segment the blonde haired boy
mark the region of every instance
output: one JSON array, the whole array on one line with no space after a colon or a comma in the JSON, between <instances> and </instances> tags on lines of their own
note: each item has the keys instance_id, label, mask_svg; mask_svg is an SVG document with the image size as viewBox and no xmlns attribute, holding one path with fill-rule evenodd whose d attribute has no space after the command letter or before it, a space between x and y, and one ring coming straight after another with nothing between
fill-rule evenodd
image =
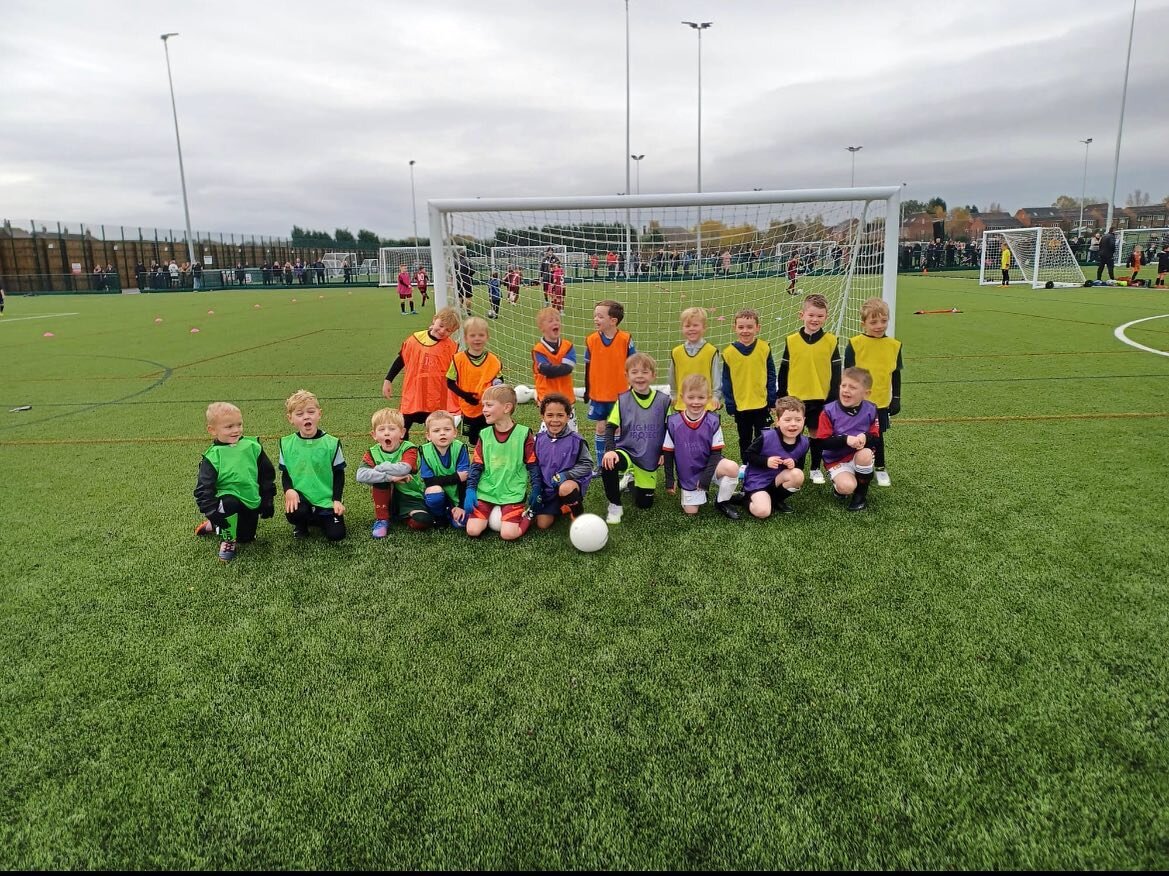
<instances>
[{"instance_id":1,"label":"blonde haired boy","mask_svg":"<svg viewBox=\"0 0 1169 876\"><path fill-rule=\"evenodd\" d=\"M403 415L407 434L414 423L424 423L428 415L434 411L447 409L450 392L445 378L458 348L451 336L458 331L461 322L455 308L445 307L436 312L429 329L412 333L403 343L398 356L387 373L383 383L382 396L388 400L393 398L393 381L405 369L400 409Z\"/></svg>"},{"instance_id":2,"label":"blonde haired boy","mask_svg":"<svg viewBox=\"0 0 1169 876\"><path fill-rule=\"evenodd\" d=\"M828 301L822 294L811 294L804 297L799 314L802 326L798 331L787 336L778 376L778 396L791 395L804 402L809 433L813 432L825 405L836 398L841 377L841 359L837 338L834 334L823 329L828 317ZM810 479L815 484L823 484L825 479L821 469L821 450L817 441L812 441L810 456Z\"/></svg>"},{"instance_id":3,"label":"blonde haired boy","mask_svg":"<svg viewBox=\"0 0 1169 876\"><path fill-rule=\"evenodd\" d=\"M345 507L342 503L345 463L340 440L320 429L321 408L315 395L307 390L299 390L286 400L286 417L296 431L280 439L279 465L284 492L286 517L293 527L293 538L306 538L313 526L320 527L329 541L339 541L346 536L344 517Z\"/></svg>"},{"instance_id":4,"label":"blonde haired boy","mask_svg":"<svg viewBox=\"0 0 1169 876\"><path fill-rule=\"evenodd\" d=\"M824 463L832 480L834 495L841 499L852 497L846 510L859 511L866 509L868 489L873 475L875 458L874 449L882 442L876 406L868 398L872 385L872 375L863 368L851 367L842 372L838 399L826 405L820 415L815 434L816 442L822 449Z\"/></svg>"},{"instance_id":5,"label":"blonde haired boy","mask_svg":"<svg viewBox=\"0 0 1169 876\"><path fill-rule=\"evenodd\" d=\"M509 385L497 385L486 389L482 398L484 416L489 427L484 429L472 453L464 507L467 514L466 531L469 536L477 537L486 530L492 509L498 505L501 510L501 537L508 541L517 539L527 531L541 494L542 485L532 429L514 422L513 415L516 404L516 394Z\"/></svg>"},{"instance_id":6,"label":"blonde haired boy","mask_svg":"<svg viewBox=\"0 0 1169 876\"><path fill-rule=\"evenodd\" d=\"M901 411L902 342L886 334L890 316L888 304L880 298L871 298L863 302L861 309L861 333L850 338L844 356L844 366L848 368L856 366L868 370L873 378L870 398L877 408L880 428L883 439L889 430L892 417ZM885 440L875 447L875 479L878 486L887 487L891 485L891 479L886 469Z\"/></svg>"},{"instance_id":7,"label":"blonde haired boy","mask_svg":"<svg viewBox=\"0 0 1169 876\"><path fill-rule=\"evenodd\" d=\"M681 313L680 319L683 342L672 349L668 373L668 382L673 400L674 411L682 411L685 406L681 397L681 385L690 374L698 374L707 377L712 391L708 409L717 412L722 406L722 358L718 349L705 338L709 316L704 308L695 306L684 309Z\"/></svg>"},{"instance_id":8,"label":"blonde haired boy","mask_svg":"<svg viewBox=\"0 0 1169 876\"><path fill-rule=\"evenodd\" d=\"M723 392L727 411L734 416L739 437L740 459L744 456L752 441L767 428L770 408L776 400L776 374L774 361L769 344L758 337L761 327L758 311L747 308L736 312L734 320L735 341L724 349L722 374Z\"/></svg>"},{"instance_id":9,"label":"blonde haired boy","mask_svg":"<svg viewBox=\"0 0 1169 876\"><path fill-rule=\"evenodd\" d=\"M201 458L194 495L199 511L207 517L195 529L195 535L209 535L217 532L222 536L218 556L221 561L230 563L235 557L238 544L254 541L259 518L269 519L274 515L275 470L256 437L244 437L242 414L236 405L225 402L214 402L206 409L206 430L215 439Z\"/></svg>"},{"instance_id":10,"label":"blonde haired boy","mask_svg":"<svg viewBox=\"0 0 1169 876\"><path fill-rule=\"evenodd\" d=\"M372 436L376 442L364 452L356 477L357 482L371 487L375 516L371 534L374 539L386 538L391 520L401 521L414 530L425 530L434 522L424 503L422 482L418 475L420 465L418 451L415 445L405 439L405 427L403 415L394 408L384 408L371 415Z\"/></svg>"}]
</instances>

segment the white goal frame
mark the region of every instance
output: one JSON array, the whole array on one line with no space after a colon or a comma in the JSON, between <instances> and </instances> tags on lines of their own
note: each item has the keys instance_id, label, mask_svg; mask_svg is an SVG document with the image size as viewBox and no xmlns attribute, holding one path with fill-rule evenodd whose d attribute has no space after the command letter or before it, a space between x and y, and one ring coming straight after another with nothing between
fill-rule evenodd
<instances>
[{"instance_id":1,"label":"white goal frame","mask_svg":"<svg viewBox=\"0 0 1169 876\"><path fill-rule=\"evenodd\" d=\"M568 267L568 247L562 244L537 244L528 245L492 246L489 253L489 270L503 273L512 264L519 264L527 276L529 270L538 272L541 261L548 248L552 249L554 254L560 261L563 266ZM500 262L499 254L513 253L517 255L517 260L509 257ZM526 279L532 279L529 274Z\"/></svg>"},{"instance_id":2,"label":"white goal frame","mask_svg":"<svg viewBox=\"0 0 1169 876\"><path fill-rule=\"evenodd\" d=\"M1022 282L1034 289L1045 288L1048 281L1055 287L1066 288L1083 285L1086 279L1064 232L1056 227L1032 226L1023 228L987 230L983 232L981 243L979 285L1001 285L1001 265L1002 240L1006 241L1012 252L1012 266L1022 274Z\"/></svg>"},{"instance_id":3,"label":"white goal frame","mask_svg":"<svg viewBox=\"0 0 1169 876\"><path fill-rule=\"evenodd\" d=\"M1155 252L1159 250L1162 244L1169 243L1169 228L1129 228L1117 230L1116 235L1117 240L1115 264L1116 268L1127 268L1129 258L1134 247L1139 244L1142 248L1144 265L1147 266L1151 261L1155 261ZM1150 256L1150 243L1155 249L1152 260Z\"/></svg>"},{"instance_id":4,"label":"white goal frame","mask_svg":"<svg viewBox=\"0 0 1169 876\"><path fill-rule=\"evenodd\" d=\"M640 208L674 208L854 201L863 202L857 217L855 235L863 227L870 204L883 203L885 208L882 277L882 297L890 307L889 335L896 333L896 301L900 199L901 186L800 190L638 195L632 196L588 196L568 197L437 199L428 201L431 258L434 265L444 265L444 270L433 272L435 307L444 307L450 303L450 278L453 274L452 247L444 246L451 234L451 215L461 213L583 210L624 210L627 214ZM632 248L627 238L625 256L627 265L631 262ZM848 249L853 240L843 246Z\"/></svg>"},{"instance_id":5,"label":"white goal frame","mask_svg":"<svg viewBox=\"0 0 1169 876\"><path fill-rule=\"evenodd\" d=\"M429 245L403 247L379 247L378 270L379 286L388 287L397 285L398 268L404 262L408 265L412 281L419 266L426 268L432 284L439 271L434 271L432 249ZM465 251L465 245L456 248Z\"/></svg>"}]
</instances>

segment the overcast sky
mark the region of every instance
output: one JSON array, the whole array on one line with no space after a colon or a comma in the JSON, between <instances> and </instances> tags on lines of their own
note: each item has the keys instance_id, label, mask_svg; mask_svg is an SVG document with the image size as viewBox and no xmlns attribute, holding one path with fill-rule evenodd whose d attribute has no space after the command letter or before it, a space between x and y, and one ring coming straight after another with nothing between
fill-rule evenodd
<instances>
[{"instance_id":1,"label":"overcast sky","mask_svg":"<svg viewBox=\"0 0 1169 876\"><path fill-rule=\"evenodd\" d=\"M178 31L170 46L193 225L196 229L286 235L293 224L331 231L339 226L397 237L411 234L409 159L415 159L421 233L426 235L424 202L432 197L612 194L625 190L625 7L623 1L399 0L333 5L317 1L96 2L0 0L0 215L24 226L28 219L178 227L184 223L161 32ZM848 185L850 144L864 145L856 160L857 185L908 183L907 197L945 196L950 205L1000 203L1007 209L1050 204L1058 195L1080 193L1085 137L1092 137L1087 193L1109 193L1131 7L1125 2L984 0L933 4L884 0L631 0L632 152L643 153L641 193L695 190L698 38L680 20L713 20L702 39L703 187L706 191ZM1169 194L1169 0L1139 0L1117 200L1138 187L1159 200Z\"/></svg>"}]
</instances>

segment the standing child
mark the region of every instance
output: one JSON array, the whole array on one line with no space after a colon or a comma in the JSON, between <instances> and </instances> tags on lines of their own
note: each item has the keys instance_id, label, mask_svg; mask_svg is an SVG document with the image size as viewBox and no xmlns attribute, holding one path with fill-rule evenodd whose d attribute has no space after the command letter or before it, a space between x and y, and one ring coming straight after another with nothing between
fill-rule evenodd
<instances>
[{"instance_id":1,"label":"standing child","mask_svg":"<svg viewBox=\"0 0 1169 876\"><path fill-rule=\"evenodd\" d=\"M799 264L799 259L797 254L793 253L787 262L786 266L788 281L788 285L786 290L789 295L795 295L799 292L796 287Z\"/></svg>"},{"instance_id":2,"label":"standing child","mask_svg":"<svg viewBox=\"0 0 1169 876\"><path fill-rule=\"evenodd\" d=\"M569 428L573 431L578 431L575 419L574 405L575 395L573 376L576 364L576 353L572 342L561 337L562 323L560 312L551 307L540 309L536 315L536 324L542 335L532 349L532 359L535 399L538 405L550 394L557 393L569 399Z\"/></svg>"},{"instance_id":3,"label":"standing child","mask_svg":"<svg viewBox=\"0 0 1169 876\"><path fill-rule=\"evenodd\" d=\"M489 305L489 310L486 315L489 318L498 318L501 299L501 286L498 272L493 270L488 281Z\"/></svg>"},{"instance_id":4,"label":"standing child","mask_svg":"<svg viewBox=\"0 0 1169 876\"><path fill-rule=\"evenodd\" d=\"M1010 280L1010 269L1012 257L1011 252L1008 246L1005 243L1002 247L1001 258L1002 286L1009 286Z\"/></svg>"},{"instance_id":5,"label":"standing child","mask_svg":"<svg viewBox=\"0 0 1169 876\"><path fill-rule=\"evenodd\" d=\"M872 385L871 375L863 368L854 367L844 370L840 383L838 400L828 403L820 415L815 441L823 448L823 459L831 477L835 496L839 498L852 497L847 511L860 511L866 508L868 488L873 474L875 458L873 448L880 445L881 438L876 406L867 399Z\"/></svg>"},{"instance_id":6,"label":"standing child","mask_svg":"<svg viewBox=\"0 0 1169 876\"><path fill-rule=\"evenodd\" d=\"M221 561L230 563L235 557L238 544L254 541L259 518L269 519L274 515L275 470L256 437L243 437L242 414L237 406L224 402L215 402L208 406L206 413L206 428L214 441L201 458L194 495L199 511L207 517L195 529L195 535L219 534L221 538L218 555Z\"/></svg>"},{"instance_id":7,"label":"standing child","mask_svg":"<svg viewBox=\"0 0 1169 876\"><path fill-rule=\"evenodd\" d=\"M486 425L481 400L483 392L489 387L503 382L501 375L502 366L498 357L487 350L489 335L488 324L484 318L470 317L463 323L463 335L466 349L456 353L446 373L448 389L457 397L468 445L474 447L478 441L480 432Z\"/></svg>"},{"instance_id":8,"label":"standing child","mask_svg":"<svg viewBox=\"0 0 1169 876\"><path fill-rule=\"evenodd\" d=\"M820 414L828 400L835 398L839 387L841 368L841 359L836 335L822 330L828 316L827 300L821 294L809 294L803 301L799 315L802 325L801 329L787 337L778 376L778 395L792 395L804 402L806 421L810 435L816 429ZM822 484L826 481L820 469L821 455L819 444L812 440L810 456L811 479L814 484Z\"/></svg>"},{"instance_id":9,"label":"standing child","mask_svg":"<svg viewBox=\"0 0 1169 876\"><path fill-rule=\"evenodd\" d=\"M586 343L585 366L585 402L589 405L588 419L596 423L594 443L598 465L605 453L605 440L606 424L619 395L629 389L626 373L626 360L636 353L631 336L618 328L624 317L624 306L617 301L605 300L595 305L593 321L596 331L588 336Z\"/></svg>"},{"instance_id":10,"label":"standing child","mask_svg":"<svg viewBox=\"0 0 1169 876\"><path fill-rule=\"evenodd\" d=\"M400 301L400 306L402 315L406 315L406 302L409 301L410 305L410 315L416 314L413 298L411 282L411 278L406 265L402 263L397 280L397 290Z\"/></svg>"},{"instance_id":11,"label":"standing child","mask_svg":"<svg viewBox=\"0 0 1169 876\"><path fill-rule=\"evenodd\" d=\"M509 302L514 305L518 303L520 288L522 281L522 271L517 265L511 265L505 277L504 283L508 290Z\"/></svg>"},{"instance_id":12,"label":"standing child","mask_svg":"<svg viewBox=\"0 0 1169 876\"><path fill-rule=\"evenodd\" d=\"M708 409L712 394L709 380L704 374L690 374L683 380L680 392L683 409L668 417L663 447L665 455L667 488L672 486L674 464L677 468L678 481L682 491L682 506L685 513L695 515L706 501L710 483L718 483L718 492L715 507L732 521L740 518L730 501L738 482L739 465L723 457L724 439L718 415Z\"/></svg>"},{"instance_id":13,"label":"standing child","mask_svg":"<svg viewBox=\"0 0 1169 876\"><path fill-rule=\"evenodd\" d=\"M319 429L321 409L316 396L306 390L299 390L286 400L286 418L297 429L294 433L280 438L279 464L284 492L286 517L293 526L293 538L306 538L312 525L320 527L329 541L341 541L347 535L344 519L345 508L342 502L345 462L339 439Z\"/></svg>"},{"instance_id":14,"label":"standing child","mask_svg":"<svg viewBox=\"0 0 1169 876\"><path fill-rule=\"evenodd\" d=\"M460 323L457 311L447 306L436 313L429 328L412 334L403 343L398 356L387 373L383 383L382 396L388 400L393 397L393 382L401 371L406 370L400 407L403 414L407 436L412 424L425 422L428 415L434 411L447 409L449 392L446 377L458 348L450 336L458 330Z\"/></svg>"},{"instance_id":15,"label":"standing child","mask_svg":"<svg viewBox=\"0 0 1169 876\"><path fill-rule=\"evenodd\" d=\"M492 428L483 430L472 454L464 508L467 513L466 529L468 536L477 537L485 531L493 508L498 505L501 510L501 538L509 541L517 539L527 531L542 491L540 469L536 458L534 437L529 427L514 423L513 414L516 404L515 392L509 385L496 385L484 391L482 402L485 419Z\"/></svg>"},{"instance_id":16,"label":"standing child","mask_svg":"<svg viewBox=\"0 0 1169 876\"><path fill-rule=\"evenodd\" d=\"M776 397L776 371L769 343L757 337L761 328L758 312L752 309L742 309L736 313L734 323L737 340L724 349L722 375L723 394L728 412L734 416L739 436L740 458L744 457L747 449L757 436L767 428L769 408L774 404Z\"/></svg>"},{"instance_id":17,"label":"standing child","mask_svg":"<svg viewBox=\"0 0 1169 876\"><path fill-rule=\"evenodd\" d=\"M554 258L551 271L551 306L563 314L564 308L565 284L565 273L563 267L558 258Z\"/></svg>"},{"instance_id":18,"label":"standing child","mask_svg":"<svg viewBox=\"0 0 1169 876\"><path fill-rule=\"evenodd\" d=\"M716 411L722 407L722 360L718 349L704 338L707 325L707 311L701 307L691 307L683 310L680 317L683 342L672 349L667 381L670 388L674 411L684 410L680 387L685 378L693 374L699 374L707 376L714 390L708 409ZM674 495L672 465L674 460L669 456L665 459L667 492Z\"/></svg>"},{"instance_id":19,"label":"standing child","mask_svg":"<svg viewBox=\"0 0 1169 876\"><path fill-rule=\"evenodd\" d=\"M558 393L551 393L543 397L540 407L544 428L536 435L535 446L537 461L540 467L542 488L540 501L535 510L538 529L548 529L560 515L575 517L583 512L583 497L592 478L593 461L588 448L588 442L571 427L572 404L568 397Z\"/></svg>"},{"instance_id":20,"label":"standing child","mask_svg":"<svg viewBox=\"0 0 1169 876\"><path fill-rule=\"evenodd\" d=\"M1134 246L1130 254L1128 261L1128 266L1132 271L1129 280L1129 284L1132 285L1137 281L1140 270L1143 264L1143 249L1139 244Z\"/></svg>"},{"instance_id":21,"label":"standing child","mask_svg":"<svg viewBox=\"0 0 1169 876\"><path fill-rule=\"evenodd\" d=\"M802 488L804 481L803 465L810 446L810 439L802 434L805 427L804 403L792 396L783 396L774 404L775 425L754 441L748 450L745 459L747 466L744 478L744 488L750 513L758 519L765 519L773 513L793 513L794 509L787 504L788 499Z\"/></svg>"},{"instance_id":22,"label":"standing child","mask_svg":"<svg viewBox=\"0 0 1169 876\"><path fill-rule=\"evenodd\" d=\"M717 348L705 339L708 318L707 311L701 307L690 307L682 311L680 319L683 342L672 349L668 375L668 381L675 411L681 411L685 408L680 388L686 377L695 374L707 377L713 392L707 409L717 412L722 406L722 358Z\"/></svg>"},{"instance_id":23,"label":"standing child","mask_svg":"<svg viewBox=\"0 0 1169 876\"><path fill-rule=\"evenodd\" d=\"M423 486L418 474L420 465L417 446L405 439L404 419L399 410L384 408L373 414L371 435L376 441L365 453L356 475L357 482L371 487L375 516L371 534L374 539L386 538L391 520L403 522L413 530L426 530L433 522L423 499Z\"/></svg>"},{"instance_id":24,"label":"standing child","mask_svg":"<svg viewBox=\"0 0 1169 876\"><path fill-rule=\"evenodd\" d=\"M463 506L470 467L469 453L465 444L456 437L457 429L453 416L447 411L436 411L426 419L426 432L429 442L421 447L420 475L425 488L424 499L432 518L437 522L444 522L456 528L465 526L466 515Z\"/></svg>"},{"instance_id":25,"label":"standing child","mask_svg":"<svg viewBox=\"0 0 1169 876\"><path fill-rule=\"evenodd\" d=\"M648 354L634 353L625 361L629 389L621 393L611 408L603 436L605 452L601 460L601 475L608 504L607 523L620 524L623 513L621 502L621 475L627 472L632 475L634 501L637 508L646 509L652 507L666 430L666 422L670 406L669 397L654 390L651 384L656 374L656 363Z\"/></svg>"},{"instance_id":26,"label":"standing child","mask_svg":"<svg viewBox=\"0 0 1169 876\"><path fill-rule=\"evenodd\" d=\"M884 437L890 428L890 417L898 414L901 407L902 342L886 335L890 314L888 304L880 298L870 298L863 303L861 309L862 334L851 337L846 348L844 359L844 368L857 367L867 370L872 378L871 399L877 408L882 441L875 449L875 480L879 486L886 487L892 484L886 469Z\"/></svg>"},{"instance_id":27,"label":"standing child","mask_svg":"<svg viewBox=\"0 0 1169 876\"><path fill-rule=\"evenodd\" d=\"M414 279L421 297L421 306L425 308L428 298L429 276L425 266L419 266L415 274Z\"/></svg>"},{"instance_id":28,"label":"standing child","mask_svg":"<svg viewBox=\"0 0 1169 876\"><path fill-rule=\"evenodd\" d=\"M1165 243L1157 255L1158 265L1155 286L1160 287L1165 287L1165 275L1169 272L1169 243ZM2 312L2 293L0 295L0 312Z\"/></svg>"}]
</instances>

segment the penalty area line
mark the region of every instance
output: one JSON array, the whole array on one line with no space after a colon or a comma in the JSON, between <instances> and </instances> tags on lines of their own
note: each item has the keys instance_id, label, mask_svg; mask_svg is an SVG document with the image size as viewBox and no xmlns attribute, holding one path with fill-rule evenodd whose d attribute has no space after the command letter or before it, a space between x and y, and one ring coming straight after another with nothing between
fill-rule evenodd
<instances>
[{"instance_id":1,"label":"penalty area line","mask_svg":"<svg viewBox=\"0 0 1169 876\"><path fill-rule=\"evenodd\" d=\"M1153 320L1169 318L1169 314L1163 314L1134 320L1117 327L1114 331L1114 336L1123 343L1140 350L1162 356L1169 357L1169 351L1159 349L1143 345L1129 338L1126 333L1127 329L1138 324Z\"/></svg>"}]
</instances>

